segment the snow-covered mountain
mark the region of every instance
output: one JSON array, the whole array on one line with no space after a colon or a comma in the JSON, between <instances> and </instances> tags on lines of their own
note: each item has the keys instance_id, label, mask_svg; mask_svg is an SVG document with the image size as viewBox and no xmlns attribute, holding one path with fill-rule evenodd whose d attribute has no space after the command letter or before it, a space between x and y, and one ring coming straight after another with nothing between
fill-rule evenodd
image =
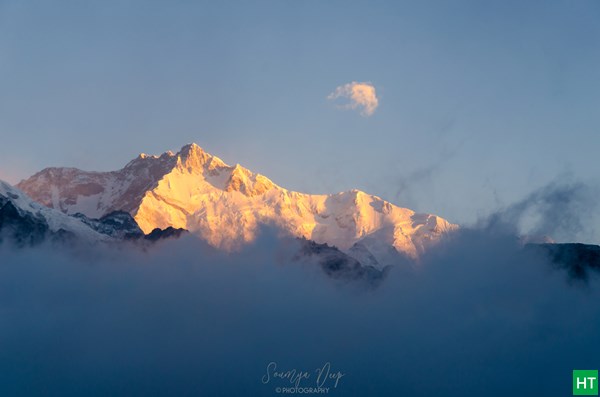
<instances>
[{"instance_id":1,"label":"snow-covered mountain","mask_svg":"<svg viewBox=\"0 0 600 397\"><path fill-rule=\"evenodd\" d=\"M94 244L105 243L115 244L126 241L133 241L150 243L160 240L180 236L187 231L181 229L170 228L153 230L148 234L144 234L130 214L123 211L114 211L98 219L90 218L80 213L69 215L55 209L41 205L30 198L25 193L5 182L0 180L0 244L6 240L21 246L30 246L49 240L55 242L77 241Z\"/></svg>"},{"instance_id":2,"label":"snow-covered mountain","mask_svg":"<svg viewBox=\"0 0 600 397\"><path fill-rule=\"evenodd\" d=\"M140 155L120 170L109 172L89 172L71 168L48 168L19 183L18 187L42 204L67 214L81 213L92 218L99 218L114 211L125 211L131 214L144 232L170 227L187 229L218 248L233 249L254 239L261 224L273 225L291 235L335 246L363 261L368 257L377 268L383 266L395 252L415 258L456 226L435 215L416 213L409 209L398 207L378 197L356 190L326 195L313 195L290 191L277 185L263 175L257 174L239 165L229 166L220 159L204 151L197 144L188 144L177 153L167 152L159 156Z\"/></svg>"},{"instance_id":3,"label":"snow-covered mountain","mask_svg":"<svg viewBox=\"0 0 600 397\"><path fill-rule=\"evenodd\" d=\"M92 243L105 242L112 240L108 235L100 233L79 219L67 215L57 210L38 204L21 191L3 181L0 181L0 240L7 239L17 243L26 245L43 241L49 236L54 238L71 237Z\"/></svg>"}]
</instances>

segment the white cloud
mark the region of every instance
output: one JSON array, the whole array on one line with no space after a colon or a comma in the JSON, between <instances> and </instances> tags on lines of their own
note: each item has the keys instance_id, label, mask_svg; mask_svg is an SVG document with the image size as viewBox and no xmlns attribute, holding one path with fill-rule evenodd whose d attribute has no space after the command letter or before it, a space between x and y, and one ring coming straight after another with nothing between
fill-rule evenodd
<instances>
[{"instance_id":1,"label":"white cloud","mask_svg":"<svg viewBox=\"0 0 600 397\"><path fill-rule=\"evenodd\" d=\"M375 88L370 82L351 82L336 88L332 93L328 95L327 100L335 101L339 109L360 109L360 113L362 116L369 117L374 113L379 104Z\"/></svg>"}]
</instances>

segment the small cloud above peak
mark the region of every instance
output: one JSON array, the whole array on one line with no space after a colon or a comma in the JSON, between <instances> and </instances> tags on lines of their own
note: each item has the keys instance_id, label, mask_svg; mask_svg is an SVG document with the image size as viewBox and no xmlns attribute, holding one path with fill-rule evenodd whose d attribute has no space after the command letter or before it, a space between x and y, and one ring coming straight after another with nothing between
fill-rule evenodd
<instances>
[{"instance_id":1,"label":"small cloud above peak","mask_svg":"<svg viewBox=\"0 0 600 397\"><path fill-rule=\"evenodd\" d=\"M345 109L360 110L360 114L365 117L372 116L379 105L379 101L377 97L375 87L369 82L353 82L338 86L332 93L328 95L327 99L334 102L339 109Z\"/></svg>"}]
</instances>

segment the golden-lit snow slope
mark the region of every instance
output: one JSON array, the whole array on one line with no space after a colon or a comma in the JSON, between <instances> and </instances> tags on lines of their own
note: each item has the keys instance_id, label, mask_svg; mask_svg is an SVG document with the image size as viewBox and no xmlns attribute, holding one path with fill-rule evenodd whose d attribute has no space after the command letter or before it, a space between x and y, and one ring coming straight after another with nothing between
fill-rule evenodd
<instances>
[{"instance_id":1,"label":"golden-lit snow slope","mask_svg":"<svg viewBox=\"0 0 600 397\"><path fill-rule=\"evenodd\" d=\"M166 227L185 228L219 248L232 249L255 238L259 225L266 224L273 225L293 235L336 246L344 250L366 237L391 245L401 252L416 257L445 233L457 227L434 215L416 213L409 209L398 207L378 197L356 190L327 195L315 195L299 193L282 188L260 174L255 174L239 165L229 166L220 159L207 153L195 144L185 145L178 154L168 152L158 156L141 155L121 170L107 173L86 172L70 168L52 168L44 170L17 185L33 198L48 206L70 214L80 212L91 217L98 217L115 210L126 210L132 214L144 232Z\"/></svg>"}]
</instances>

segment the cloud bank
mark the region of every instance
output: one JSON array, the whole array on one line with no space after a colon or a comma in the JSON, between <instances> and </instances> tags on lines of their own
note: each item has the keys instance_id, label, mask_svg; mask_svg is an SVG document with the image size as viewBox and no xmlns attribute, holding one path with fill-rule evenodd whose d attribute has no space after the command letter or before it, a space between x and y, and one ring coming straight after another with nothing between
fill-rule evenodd
<instances>
[{"instance_id":1,"label":"cloud bank","mask_svg":"<svg viewBox=\"0 0 600 397\"><path fill-rule=\"evenodd\" d=\"M375 88L370 82L352 82L347 84L337 87L332 93L328 95L327 99L335 102L340 109L345 109L360 110L360 114L365 117L372 116L379 105L379 101L377 97Z\"/></svg>"},{"instance_id":2,"label":"cloud bank","mask_svg":"<svg viewBox=\"0 0 600 397\"><path fill-rule=\"evenodd\" d=\"M333 370L345 374L327 395L344 396L396 396L531 395L561 396L570 394L572 368L597 368L600 346L595 342L600 331L600 292L597 278L584 285L568 285L564 271L553 270L541 255L521 249L515 237L500 230L464 229L425 256L416 272L394 269L379 289L365 290L331 281L317 266L289 262L289 254L296 251L268 233L239 254L224 254L209 248L190 236L158 245L147 252L104 250L85 252L58 250L47 247L18 251L0 246L0 394L14 396L58 395L63 396L165 396L234 395L277 396L276 388L290 385L283 379L262 382L271 361L281 370L308 370L314 375L301 383L310 386L315 379L314 370L330 362Z\"/></svg>"}]
</instances>

